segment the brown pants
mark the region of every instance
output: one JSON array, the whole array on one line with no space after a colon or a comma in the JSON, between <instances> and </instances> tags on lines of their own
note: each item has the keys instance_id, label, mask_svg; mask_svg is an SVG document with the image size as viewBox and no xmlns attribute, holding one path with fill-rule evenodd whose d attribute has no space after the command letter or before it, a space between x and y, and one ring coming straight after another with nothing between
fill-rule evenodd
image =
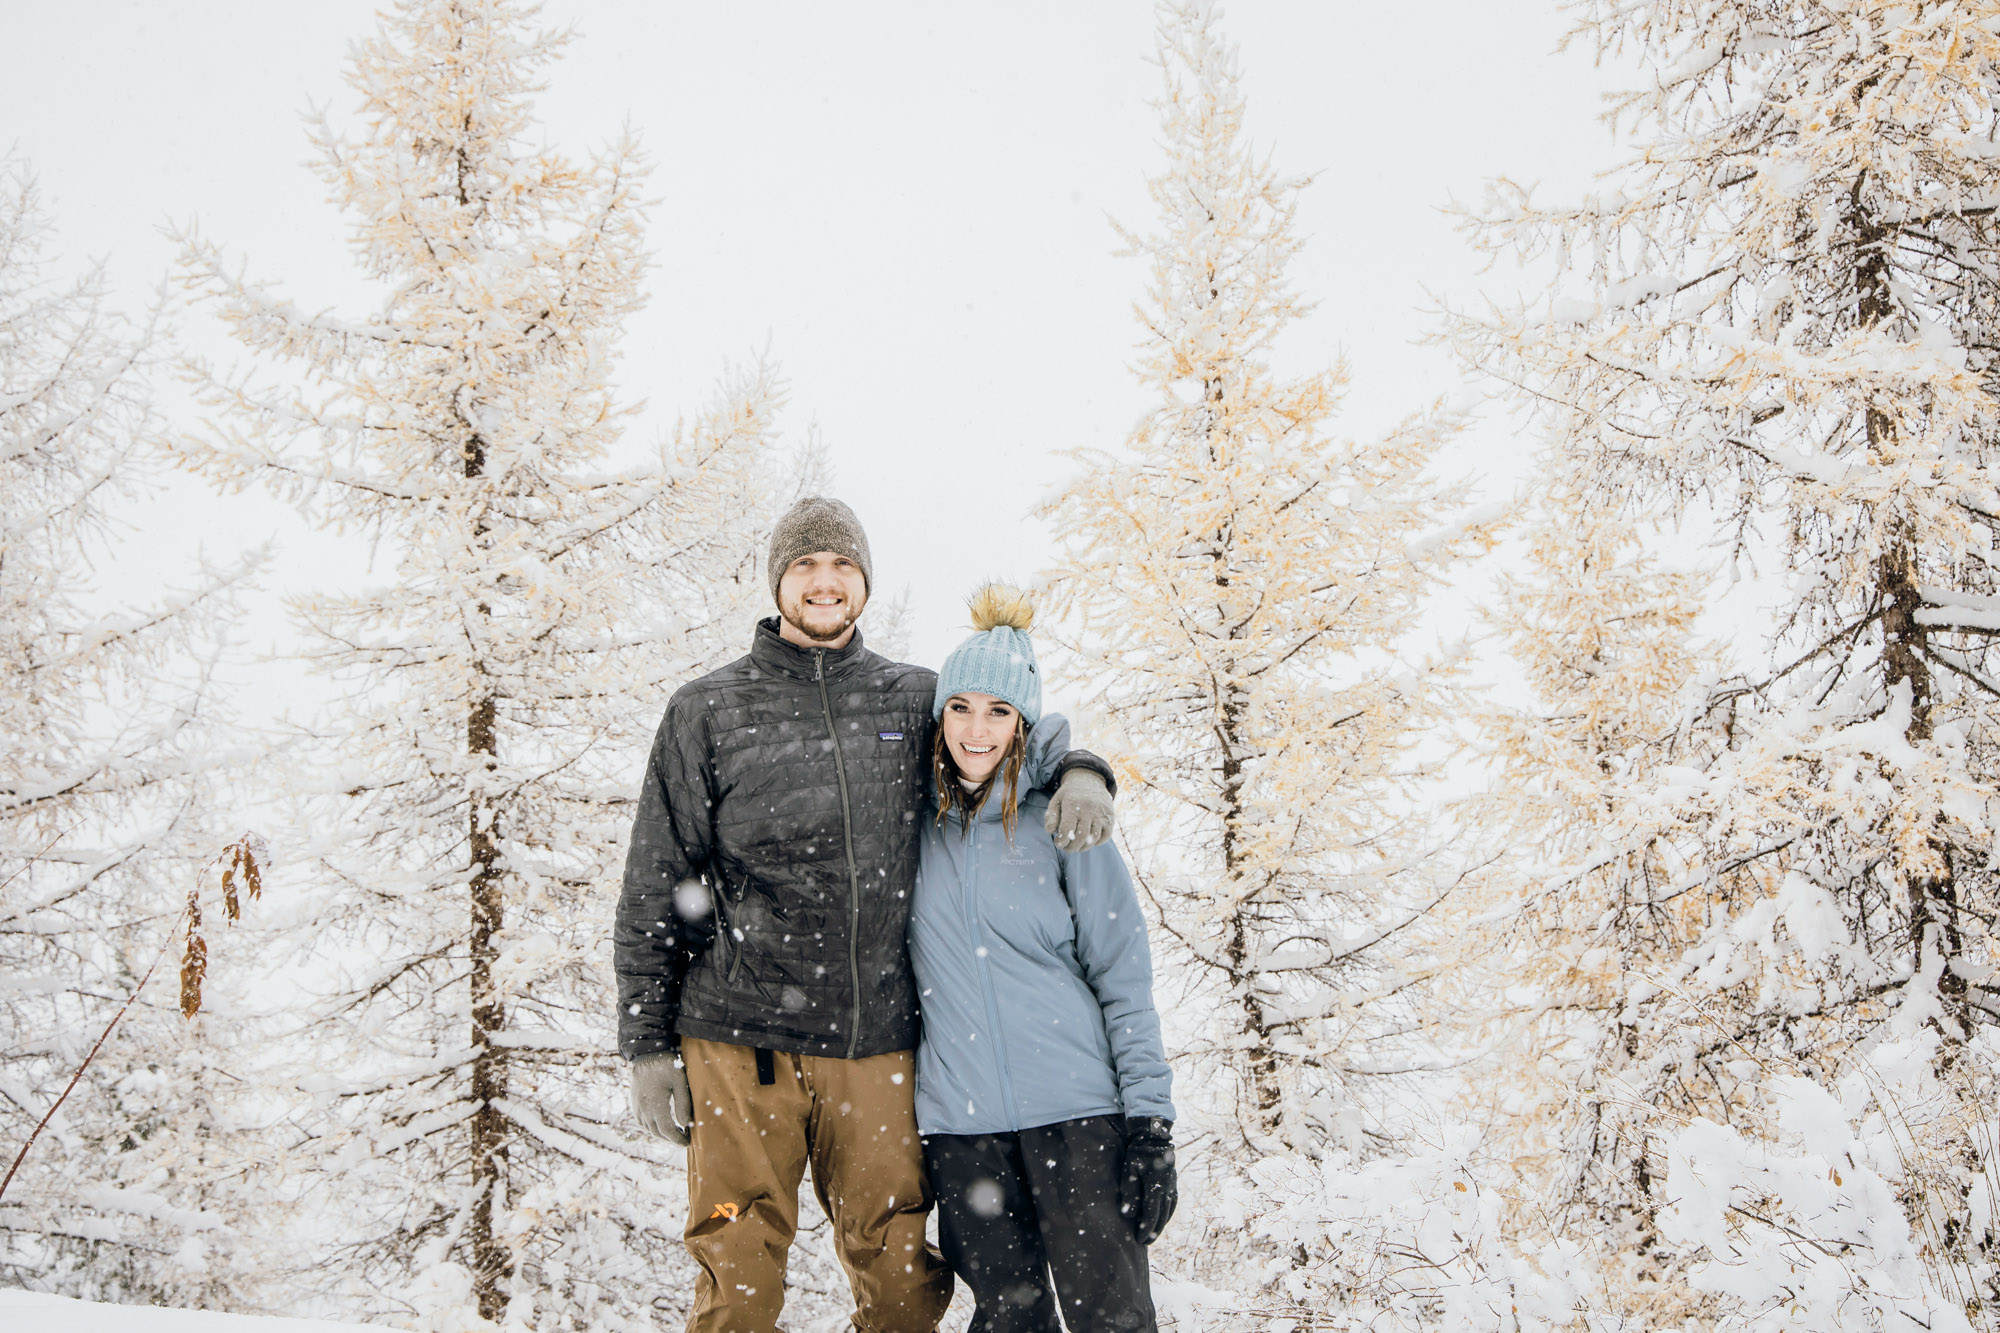
<instances>
[{"instance_id":1,"label":"brown pants","mask_svg":"<svg viewBox=\"0 0 2000 1333\"><path fill-rule=\"evenodd\" d=\"M687 1333L773 1333L783 1305L786 1261L797 1227L799 1185L809 1162L816 1194L832 1223L856 1304L853 1323L861 1333L933 1333L950 1302L952 1280L937 1251L925 1242L925 1223L933 1204L913 1115L914 1060L908 1051L854 1060L776 1053L769 1056L772 1083L760 1084L756 1050L687 1036L681 1043L696 1115L688 1156L690 1215L684 1239L700 1270Z\"/></svg>"}]
</instances>

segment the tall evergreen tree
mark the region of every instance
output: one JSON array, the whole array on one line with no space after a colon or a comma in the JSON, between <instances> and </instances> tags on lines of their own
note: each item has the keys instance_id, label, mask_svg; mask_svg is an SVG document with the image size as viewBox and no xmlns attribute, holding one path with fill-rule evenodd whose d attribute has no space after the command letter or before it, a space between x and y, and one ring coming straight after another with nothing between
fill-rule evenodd
<instances>
[{"instance_id":1,"label":"tall evergreen tree","mask_svg":"<svg viewBox=\"0 0 2000 1333\"><path fill-rule=\"evenodd\" d=\"M1640 882L1640 912L1676 914L1698 928L1685 950L1627 1002L1633 1103L1670 1108L1645 1142L1654 1204L1684 1198L1672 1211L1681 1260L1729 1318L1769 1300L1820 1310L1805 1274L1845 1270L1842 1320L1963 1320L1966 1300L1993 1305L1997 1233L1975 1200L2000 1177L1986 1123L1978 1032L2000 1017L1992 975L2000 885L1992 871L2000 589L1994 578L2000 245L1996 224L2000 5L1968 4L1595 3L1576 4L1580 39L1639 53L1655 76L1611 113L1633 150L1601 193L1572 207L1544 208L1507 183L1470 225L1487 248L1556 260L1562 280L1546 299L1461 320L1456 334L1469 360L1534 396L1556 432L1558 476L1596 513L1662 516L1773 572L1771 633L1743 647L1766 664L1749 679L1717 682L1697 708L1716 738L1705 757L1662 774L1644 798L1663 810L1674 874ZM1892 1181L1910 1229L1861 1241L1836 1216L1786 1213L1804 1203L1719 1160L1714 1171L1742 1182L1725 1206L1737 1239L1691 1224L1690 1176L1667 1184L1676 1125L1711 1123L1775 1152L1831 1142L1799 1128L1800 1080L1840 1091L1856 1147L1830 1174ZM1886 1277L1913 1234L1924 1282Z\"/></svg>"},{"instance_id":2,"label":"tall evergreen tree","mask_svg":"<svg viewBox=\"0 0 2000 1333\"><path fill-rule=\"evenodd\" d=\"M1442 892L1409 821L1416 735L1433 720L1452 662L1400 660L1427 593L1479 538L1476 526L1451 527L1461 493L1426 474L1457 421L1437 412L1415 416L1379 442L1339 443L1327 434L1345 376L1342 368L1284 380L1268 364L1274 343L1307 309L1289 283L1300 180L1282 178L1245 142L1238 61L1207 2L1158 6L1164 168L1149 181L1157 228L1126 240L1151 265L1150 285L1137 310L1145 335L1135 373L1158 397L1120 450L1081 452L1082 470L1047 507L1062 553L1049 575L1051 603L1095 704L1119 731L1134 792L1126 837L1177 966L1212 1017L1193 1035L1193 1099L1221 1085L1227 1139L1263 1150L1309 1142L1353 1124L1354 1076L1391 1057L1381 1041L1408 1029L1414 972L1392 975L1384 956L1412 938Z\"/></svg>"},{"instance_id":3,"label":"tall evergreen tree","mask_svg":"<svg viewBox=\"0 0 2000 1333\"><path fill-rule=\"evenodd\" d=\"M753 563L776 486L767 458L778 388L762 366L738 378L647 461L620 447L629 415L610 383L622 323L641 304L643 167L629 138L583 165L531 142L531 95L565 39L531 30L534 8L507 0L403 0L354 51L348 77L363 106L357 134L316 126L317 167L351 221L355 255L385 295L378 311L352 319L306 314L191 237L184 280L264 362L295 368L280 386L199 370L215 425L186 455L223 484L265 483L321 523L369 536L388 569L296 599L306 656L345 696L317 735L301 738L290 846L312 850L302 923L322 961L304 972L309 1017L287 1041L289 1077L319 1099L285 1153L297 1194L331 1209L341 1250L330 1295L349 1308L461 1327L498 1319L580 1329L641 1317L678 1265L679 1189L627 1127L610 1023L609 911L646 739L672 686L740 638L742 601L763 587ZM325 1244L306 1248L303 1269L327 1259Z\"/></svg>"},{"instance_id":4,"label":"tall evergreen tree","mask_svg":"<svg viewBox=\"0 0 2000 1333\"><path fill-rule=\"evenodd\" d=\"M178 910L224 838L216 832L215 778L230 757L220 744L213 667L233 581L187 571L182 590L138 606L126 583L136 553L115 534L125 508L155 475L155 420L147 381L158 353L151 327L133 325L111 308L101 268L65 281L46 252L52 232L24 163L0 160L0 1175L82 1069L82 1077L7 1184L0 1206L0 1283L110 1300L202 1303L229 1286L228 1246L231 1194L243 1163L233 1158L225 1096L237 1060L180 1019L165 972L133 999L152 964L172 945ZM119 1028L91 1060L93 1047L128 1000Z\"/></svg>"}]
</instances>

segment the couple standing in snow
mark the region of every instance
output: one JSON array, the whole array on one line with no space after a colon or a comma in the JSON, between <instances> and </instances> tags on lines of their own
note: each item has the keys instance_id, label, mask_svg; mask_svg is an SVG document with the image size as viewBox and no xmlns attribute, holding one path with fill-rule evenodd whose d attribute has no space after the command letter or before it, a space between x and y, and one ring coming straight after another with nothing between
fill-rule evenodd
<instances>
[{"instance_id":1,"label":"couple standing in snow","mask_svg":"<svg viewBox=\"0 0 2000 1333\"><path fill-rule=\"evenodd\" d=\"M641 1125L689 1150L688 1246L700 1268L689 1333L767 1333L775 1328L805 1170L833 1225L863 1333L933 1333L948 1304L954 1272L974 1292L974 1333L1057 1333L1059 1314L1072 1332L1154 1329L1145 1253L1176 1205L1171 1104L1143 918L1111 832L1111 771L1096 755L1069 749L1066 721L1044 715L1025 598L991 587L974 599L974 632L935 673L868 652L854 626L868 599L871 563L865 533L845 504L809 497L777 524L767 568L779 616L759 622L749 654L675 692L656 735L632 836L615 930L621 1044ZM942 1255L924 1239L935 1190Z\"/></svg>"}]
</instances>

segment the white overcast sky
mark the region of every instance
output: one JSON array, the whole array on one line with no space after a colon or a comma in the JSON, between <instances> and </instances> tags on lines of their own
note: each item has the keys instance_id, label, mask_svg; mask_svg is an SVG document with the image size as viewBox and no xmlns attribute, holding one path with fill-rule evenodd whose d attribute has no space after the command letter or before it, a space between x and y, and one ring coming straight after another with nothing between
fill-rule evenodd
<instances>
[{"instance_id":1,"label":"white overcast sky","mask_svg":"<svg viewBox=\"0 0 2000 1333\"><path fill-rule=\"evenodd\" d=\"M548 0L543 20L577 32L540 105L549 140L585 152L630 123L654 159L651 302L626 337L621 382L654 433L703 401L723 364L767 346L792 386L784 426L795 442L816 426L831 454L836 492L859 510L873 541L878 591L911 590L915 659L933 663L964 634L962 595L984 575L1032 576L1047 547L1031 509L1064 472L1058 449L1119 442L1146 402L1128 370L1143 261L1117 257L1109 216L1143 229L1151 220L1142 179L1156 168L1151 4L1130 0L992 4ZM1348 355L1355 383L1338 432L1361 436L1466 385L1442 350L1412 342L1435 326L1426 290L1463 303L1507 277L1485 276L1439 208L1502 173L1565 198L1612 158L1599 93L1637 72L1595 68L1590 50L1555 51L1567 21L1554 5L1513 0L1240 0L1225 7L1225 31L1241 46L1250 134L1283 171L1316 175L1303 203L1298 289L1321 304L1280 349L1283 364L1299 369ZM306 306L368 310L378 301L348 266L341 219L308 169L301 111L325 103L341 119L354 103L341 78L348 43L374 29L372 2L0 0L10 62L0 86L0 138L37 173L68 263L107 259L121 301L140 306L174 258L162 227L192 221ZM323 551L278 509L240 500L189 530L179 502L164 545L203 540L212 553L276 533L282 580L327 578ZM1499 413L1488 413L1458 461L1488 475L1488 493L1511 489L1525 445Z\"/></svg>"}]
</instances>

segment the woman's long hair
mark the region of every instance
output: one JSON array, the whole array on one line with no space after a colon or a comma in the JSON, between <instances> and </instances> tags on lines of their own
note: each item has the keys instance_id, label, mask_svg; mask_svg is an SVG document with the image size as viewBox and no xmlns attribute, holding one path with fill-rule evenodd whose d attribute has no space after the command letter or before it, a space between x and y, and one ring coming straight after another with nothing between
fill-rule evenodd
<instances>
[{"instance_id":1,"label":"woman's long hair","mask_svg":"<svg viewBox=\"0 0 2000 1333\"><path fill-rule=\"evenodd\" d=\"M963 812L962 833L969 834L972 823L998 780L1002 788L1002 821L1007 839L1011 843L1018 820L1017 779L1025 763L1028 726L1017 710L1014 734L1003 760L984 782L969 790L962 785L960 771L946 741L942 718L935 729L933 752L934 779L938 796L937 822L942 826L954 808Z\"/></svg>"}]
</instances>

